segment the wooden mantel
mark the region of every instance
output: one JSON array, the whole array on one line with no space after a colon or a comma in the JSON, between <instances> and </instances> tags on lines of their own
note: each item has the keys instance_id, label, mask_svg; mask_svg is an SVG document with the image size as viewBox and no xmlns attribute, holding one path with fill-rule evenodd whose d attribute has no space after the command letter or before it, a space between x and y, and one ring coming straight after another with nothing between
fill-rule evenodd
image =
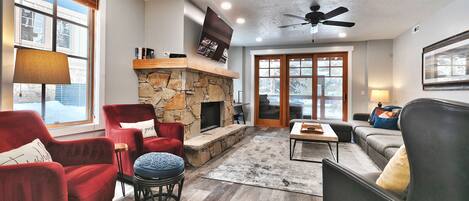
<instances>
[{"instance_id":1,"label":"wooden mantel","mask_svg":"<svg viewBox=\"0 0 469 201\"><path fill-rule=\"evenodd\" d=\"M164 69L185 69L193 71L197 71L215 75L237 79L240 77L238 72L231 71L221 67L215 66L208 64L203 64L195 62L192 62L186 58L159 58L155 59L133 59L133 69L136 70Z\"/></svg>"}]
</instances>

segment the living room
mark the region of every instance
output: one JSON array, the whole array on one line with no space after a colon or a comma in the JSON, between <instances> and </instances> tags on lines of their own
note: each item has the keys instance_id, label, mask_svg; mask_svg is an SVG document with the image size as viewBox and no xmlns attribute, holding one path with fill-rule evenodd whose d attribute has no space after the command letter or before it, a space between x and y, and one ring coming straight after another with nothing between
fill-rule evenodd
<instances>
[{"instance_id":1,"label":"living room","mask_svg":"<svg viewBox=\"0 0 469 201\"><path fill-rule=\"evenodd\" d=\"M469 0L318 1L304 0L294 1L202 0L4 0L0 5L2 25L0 108L0 201L69 200L283 200L469 200L469 173L467 122L469 115L469 62Z\"/></svg>"}]
</instances>

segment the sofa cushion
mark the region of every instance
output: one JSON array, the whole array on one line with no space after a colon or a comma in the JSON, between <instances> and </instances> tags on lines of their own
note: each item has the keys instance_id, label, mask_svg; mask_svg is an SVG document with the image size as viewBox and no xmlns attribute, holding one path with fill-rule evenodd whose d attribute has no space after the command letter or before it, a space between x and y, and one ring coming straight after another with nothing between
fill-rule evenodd
<instances>
[{"instance_id":1,"label":"sofa cushion","mask_svg":"<svg viewBox=\"0 0 469 201\"><path fill-rule=\"evenodd\" d=\"M402 136L398 135L371 135L366 138L368 145L374 149L379 153L383 155L384 155L384 150L389 147L400 147L403 143L404 145Z\"/></svg>"},{"instance_id":2,"label":"sofa cushion","mask_svg":"<svg viewBox=\"0 0 469 201\"><path fill-rule=\"evenodd\" d=\"M355 131L356 135L363 139L367 139L368 136L375 135L396 135L401 136L401 132L397 130L391 130L378 128L362 127L357 127Z\"/></svg>"},{"instance_id":3,"label":"sofa cushion","mask_svg":"<svg viewBox=\"0 0 469 201\"><path fill-rule=\"evenodd\" d=\"M389 160L390 159L393 157L399 148L397 147L389 147L385 149L384 152L384 157Z\"/></svg>"},{"instance_id":4,"label":"sofa cushion","mask_svg":"<svg viewBox=\"0 0 469 201\"><path fill-rule=\"evenodd\" d=\"M145 153L152 152L167 152L181 156L183 155L182 150L183 152L183 144L180 140L172 138L158 137L155 137L151 138L145 138L143 144Z\"/></svg>"},{"instance_id":5,"label":"sofa cushion","mask_svg":"<svg viewBox=\"0 0 469 201\"><path fill-rule=\"evenodd\" d=\"M359 127L371 127L371 125L366 121L361 121L353 120L349 122L352 127L353 131L354 130Z\"/></svg>"},{"instance_id":6,"label":"sofa cushion","mask_svg":"<svg viewBox=\"0 0 469 201\"><path fill-rule=\"evenodd\" d=\"M78 200L82 201L95 200L104 200L110 198L114 193L114 187L116 179L117 171L116 167L111 164L94 164L92 165L86 165L70 166L64 167L65 175L68 188L68 192L69 200ZM103 192L103 188L105 191L107 188L107 191ZM103 186L108 186L104 189Z\"/></svg>"}]
</instances>

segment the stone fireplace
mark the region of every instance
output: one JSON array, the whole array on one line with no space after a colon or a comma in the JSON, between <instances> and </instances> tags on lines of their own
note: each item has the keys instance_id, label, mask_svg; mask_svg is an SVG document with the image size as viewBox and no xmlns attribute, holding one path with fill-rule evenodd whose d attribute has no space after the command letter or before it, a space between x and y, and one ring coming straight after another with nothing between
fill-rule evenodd
<instances>
[{"instance_id":1,"label":"stone fireplace","mask_svg":"<svg viewBox=\"0 0 469 201\"><path fill-rule=\"evenodd\" d=\"M155 110L158 120L164 122L179 122L185 125L184 135L185 139L189 139L199 135L203 132L201 129L202 121L201 117L202 105L210 105L207 103L218 103L219 107L220 118L218 126L227 126L232 124L233 120L233 78L221 76L216 76L205 72L182 69L152 69L150 70L137 70L139 85L139 102L142 103L152 104L155 108Z\"/></svg>"},{"instance_id":2,"label":"stone fireplace","mask_svg":"<svg viewBox=\"0 0 469 201\"><path fill-rule=\"evenodd\" d=\"M201 105L201 132L203 132L216 128L220 127L221 125L223 102L203 102Z\"/></svg>"}]
</instances>

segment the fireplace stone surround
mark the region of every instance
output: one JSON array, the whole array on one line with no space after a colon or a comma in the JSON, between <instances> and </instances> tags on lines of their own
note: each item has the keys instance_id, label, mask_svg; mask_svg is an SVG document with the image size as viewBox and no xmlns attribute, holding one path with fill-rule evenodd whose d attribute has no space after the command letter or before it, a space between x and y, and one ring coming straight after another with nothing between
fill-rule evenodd
<instances>
[{"instance_id":1,"label":"fireplace stone surround","mask_svg":"<svg viewBox=\"0 0 469 201\"><path fill-rule=\"evenodd\" d=\"M223 108L220 110L224 117L221 117L221 126L227 126L232 124L234 111L233 106L233 82L232 78L220 76L216 76L201 72L177 69L153 69L151 70L140 70L136 71L138 76L139 84L139 102L154 105L157 119L163 122L181 122L184 126L184 136L185 140L192 138L201 134L201 104L207 102L222 102Z\"/></svg>"}]
</instances>

